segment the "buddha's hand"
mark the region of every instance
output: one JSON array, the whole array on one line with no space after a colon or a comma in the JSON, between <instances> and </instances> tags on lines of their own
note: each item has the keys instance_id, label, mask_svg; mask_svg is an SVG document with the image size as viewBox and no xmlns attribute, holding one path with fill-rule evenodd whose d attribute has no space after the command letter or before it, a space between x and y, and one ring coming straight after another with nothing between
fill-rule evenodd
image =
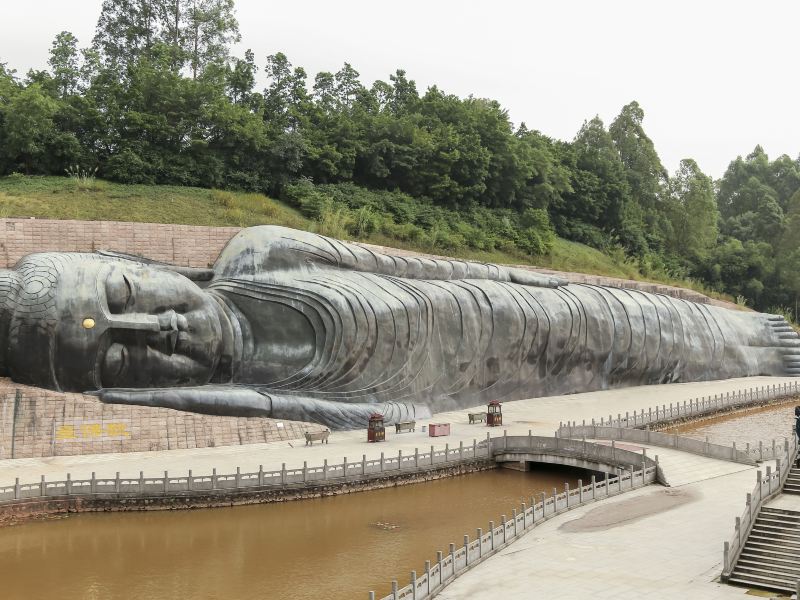
<instances>
[{"instance_id":1,"label":"buddha's hand","mask_svg":"<svg viewBox=\"0 0 800 600\"><path fill-rule=\"evenodd\" d=\"M568 285L568 280L548 275L544 275L518 268L509 268L508 270L511 282L523 285L536 287L555 288Z\"/></svg>"},{"instance_id":2,"label":"buddha's hand","mask_svg":"<svg viewBox=\"0 0 800 600\"><path fill-rule=\"evenodd\" d=\"M247 417L262 416L269 416L272 409L270 397L251 389L234 386L218 386L211 385L199 387L147 389L129 389L125 388L103 389L88 393L99 397L102 402L112 404L124 404L163 408L214 415Z\"/></svg>"}]
</instances>

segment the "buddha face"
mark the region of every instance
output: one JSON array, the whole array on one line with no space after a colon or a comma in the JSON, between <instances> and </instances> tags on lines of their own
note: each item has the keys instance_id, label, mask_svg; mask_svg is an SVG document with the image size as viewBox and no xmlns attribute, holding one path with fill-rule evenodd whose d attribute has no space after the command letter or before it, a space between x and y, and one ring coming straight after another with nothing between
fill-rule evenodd
<instances>
[{"instance_id":1,"label":"buddha face","mask_svg":"<svg viewBox=\"0 0 800 600\"><path fill-rule=\"evenodd\" d=\"M176 273L135 263L92 256L65 265L60 271L55 296L57 319L54 330L53 371L58 387L66 391L84 391L102 388L141 388L207 384L220 360L222 348L220 319L215 302L190 280Z\"/></svg>"}]
</instances>

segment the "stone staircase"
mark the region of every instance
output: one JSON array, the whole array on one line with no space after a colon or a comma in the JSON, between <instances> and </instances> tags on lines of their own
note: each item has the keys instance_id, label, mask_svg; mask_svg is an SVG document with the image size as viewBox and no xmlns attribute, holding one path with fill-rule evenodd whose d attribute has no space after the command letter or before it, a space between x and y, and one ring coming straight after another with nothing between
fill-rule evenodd
<instances>
[{"instance_id":1,"label":"stone staircase","mask_svg":"<svg viewBox=\"0 0 800 600\"><path fill-rule=\"evenodd\" d=\"M790 471L788 475L787 480L783 488L783 493L790 494L800 495L800 468L797 467L795 462L795 465Z\"/></svg>"},{"instance_id":2,"label":"stone staircase","mask_svg":"<svg viewBox=\"0 0 800 600\"><path fill-rule=\"evenodd\" d=\"M800 577L800 512L763 507L757 517L750 534L729 580L730 583L751 587L791 593L797 589L797 582Z\"/></svg>"}]
</instances>

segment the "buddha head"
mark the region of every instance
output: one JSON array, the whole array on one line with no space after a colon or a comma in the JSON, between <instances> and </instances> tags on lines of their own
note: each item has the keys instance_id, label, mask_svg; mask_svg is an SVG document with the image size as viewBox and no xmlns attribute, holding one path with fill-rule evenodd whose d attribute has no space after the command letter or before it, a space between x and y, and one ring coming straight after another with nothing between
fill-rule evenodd
<instances>
[{"instance_id":1,"label":"buddha head","mask_svg":"<svg viewBox=\"0 0 800 600\"><path fill-rule=\"evenodd\" d=\"M0 270L0 376L10 376L14 381L62 391L87 391L105 388L137 388L203 385L210 380L220 360L222 341L220 318L215 301L179 269L164 265L154 265L125 256L72 253L43 253L26 256L11 270Z\"/></svg>"}]
</instances>

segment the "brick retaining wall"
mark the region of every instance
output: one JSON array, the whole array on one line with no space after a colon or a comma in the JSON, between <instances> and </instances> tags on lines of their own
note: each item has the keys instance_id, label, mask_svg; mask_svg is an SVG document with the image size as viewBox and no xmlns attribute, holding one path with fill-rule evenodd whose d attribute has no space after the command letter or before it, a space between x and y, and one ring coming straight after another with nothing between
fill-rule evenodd
<instances>
[{"instance_id":1,"label":"brick retaining wall","mask_svg":"<svg viewBox=\"0 0 800 600\"><path fill-rule=\"evenodd\" d=\"M263 418L226 417L202 415L161 408L105 404L93 397L81 394L62 393L16 384L0 377L0 459L180 449L252 444L302 438L305 430L316 431L324 429L319 425Z\"/></svg>"},{"instance_id":2,"label":"brick retaining wall","mask_svg":"<svg viewBox=\"0 0 800 600\"><path fill-rule=\"evenodd\" d=\"M162 224L10 218L0 219L0 268L9 268L25 255L36 252L49 251L92 252L99 250L116 250L182 266L207 267L213 264L223 247L241 229L234 227L217 227ZM693 290L660 284L577 273L571 273L526 266L519 267L560 276L572 282L623 288L667 295L701 303L709 303L730 308L738 308L731 303L714 300ZM364 244L375 249L407 256L436 256Z\"/></svg>"}]
</instances>

